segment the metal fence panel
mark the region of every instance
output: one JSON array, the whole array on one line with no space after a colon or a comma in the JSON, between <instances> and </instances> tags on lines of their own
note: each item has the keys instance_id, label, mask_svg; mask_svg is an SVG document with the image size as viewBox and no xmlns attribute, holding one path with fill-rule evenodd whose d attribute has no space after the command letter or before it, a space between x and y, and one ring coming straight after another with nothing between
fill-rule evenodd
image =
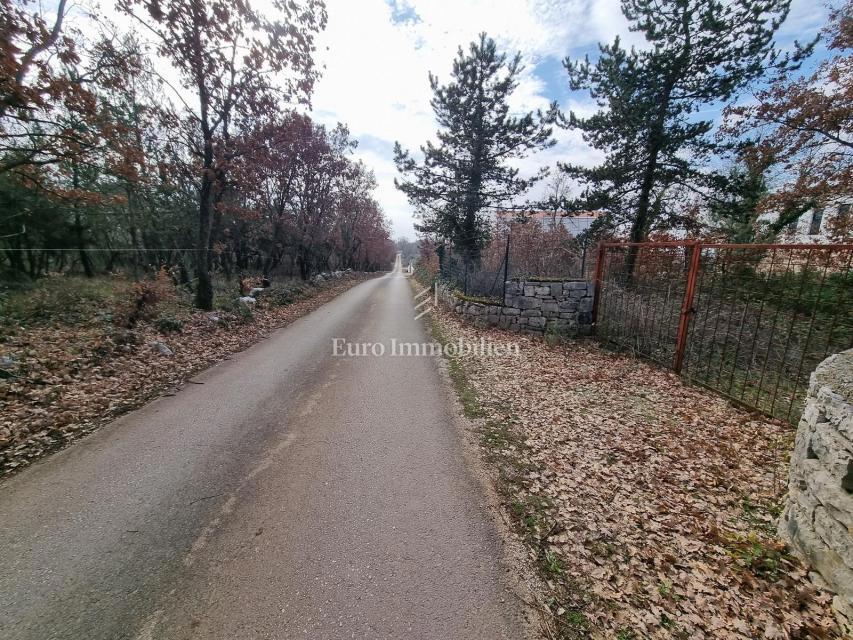
<instances>
[{"instance_id":1,"label":"metal fence panel","mask_svg":"<svg viewBox=\"0 0 853 640\"><path fill-rule=\"evenodd\" d=\"M688 378L745 405L789 421L799 420L811 371L828 355L853 347L853 245L732 245L688 242L684 243L604 243L600 249L596 276L599 282L596 306L597 335L604 341L614 343L680 372Z\"/></svg>"}]
</instances>

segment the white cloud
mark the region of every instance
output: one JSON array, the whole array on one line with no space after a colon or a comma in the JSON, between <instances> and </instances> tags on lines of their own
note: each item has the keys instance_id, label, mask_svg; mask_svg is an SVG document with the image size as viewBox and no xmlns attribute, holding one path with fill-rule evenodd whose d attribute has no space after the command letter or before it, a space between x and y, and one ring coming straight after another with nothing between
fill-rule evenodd
<instances>
[{"instance_id":1,"label":"white cloud","mask_svg":"<svg viewBox=\"0 0 853 640\"><path fill-rule=\"evenodd\" d=\"M330 124L339 120L347 123L355 137L385 141L385 151L361 151L358 156L375 170L380 186L377 196L393 223L395 235L413 236L411 208L392 183L396 174L391 157L391 144L398 140L408 149L415 149L435 134L435 124L429 102L431 95L428 79L430 71L446 81L458 46L466 46L484 30L509 52L521 50L526 67L511 105L520 111L547 107L552 99L546 82L534 74L534 65L547 58L562 59L570 49L594 47L599 39L611 40L616 31L628 32L616 0L527 0L413 0L397 3L398 13L418 19L394 22L393 6L383 0L328 0L329 25L320 39L319 59L325 68L312 100L317 118ZM576 162L593 157L577 135L559 131L558 146L520 163L523 171L534 171L538 166L551 165L571 154ZM589 108L581 102L574 107Z\"/></svg>"}]
</instances>

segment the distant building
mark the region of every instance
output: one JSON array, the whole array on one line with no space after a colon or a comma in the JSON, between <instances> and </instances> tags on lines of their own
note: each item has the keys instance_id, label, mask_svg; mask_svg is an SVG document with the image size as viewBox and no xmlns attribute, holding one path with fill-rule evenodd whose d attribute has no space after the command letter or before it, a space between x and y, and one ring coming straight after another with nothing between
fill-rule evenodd
<instances>
[{"instance_id":1,"label":"distant building","mask_svg":"<svg viewBox=\"0 0 853 640\"><path fill-rule=\"evenodd\" d=\"M780 235L780 240L789 243L803 243L828 244L838 240L831 237L832 222L841 216L849 219L852 214L853 197L840 199L832 204L808 210L797 219L786 226ZM776 214L765 214L760 219L765 222L770 222ZM847 222L848 228L853 228L853 224Z\"/></svg>"},{"instance_id":2,"label":"distant building","mask_svg":"<svg viewBox=\"0 0 853 640\"><path fill-rule=\"evenodd\" d=\"M509 223L517 220L521 217L528 220L534 220L540 224L544 230L551 230L557 225L562 226L573 236L577 236L589 229L596 219L600 218L604 213L600 211L588 211L572 213L547 211L520 212L512 211L498 211L495 215L497 220Z\"/></svg>"}]
</instances>

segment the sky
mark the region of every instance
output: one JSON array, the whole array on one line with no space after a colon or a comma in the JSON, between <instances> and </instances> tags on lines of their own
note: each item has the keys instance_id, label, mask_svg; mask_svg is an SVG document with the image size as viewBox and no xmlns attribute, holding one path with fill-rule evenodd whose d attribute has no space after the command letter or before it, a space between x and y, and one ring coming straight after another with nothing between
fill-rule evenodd
<instances>
[{"instance_id":1,"label":"sky","mask_svg":"<svg viewBox=\"0 0 853 640\"><path fill-rule=\"evenodd\" d=\"M596 107L583 92L570 93L562 60L566 57L596 56L599 42L611 42L618 34L625 44L643 46L642 36L629 31L618 0L327 0L328 27L318 39L317 62L324 68L312 99L313 117L324 124L346 123L359 143L355 155L374 171L379 184L377 197L392 225L394 237L415 238L412 210L404 195L394 187L393 143L397 141L412 151L434 136L436 128L430 105L429 72L446 82L458 47L469 43L485 30L507 52L521 51L525 68L510 107L520 112L544 108L555 99L564 111L573 110L581 115L593 112ZM522 173L531 173L541 166L555 167L558 160L594 165L601 157L584 143L578 132L555 130L556 145L521 162ZM793 0L791 13L776 38L780 46L789 47L796 38L804 42L814 37L826 20L827 10L815 0ZM713 108L707 117L718 119L719 111Z\"/></svg>"}]
</instances>

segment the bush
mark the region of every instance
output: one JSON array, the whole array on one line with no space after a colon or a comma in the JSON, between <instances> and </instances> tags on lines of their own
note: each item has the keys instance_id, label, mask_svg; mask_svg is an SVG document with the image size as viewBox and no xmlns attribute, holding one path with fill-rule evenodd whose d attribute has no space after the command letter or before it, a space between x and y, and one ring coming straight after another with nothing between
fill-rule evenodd
<instances>
[{"instance_id":1,"label":"bush","mask_svg":"<svg viewBox=\"0 0 853 640\"><path fill-rule=\"evenodd\" d=\"M89 279L75 276L53 275L32 283L29 287L21 287L17 289L6 287L0 295L0 318L11 320L27 325L36 325L57 322L68 324L75 324L88 321L94 317L108 315L118 300L127 295L129 287L127 282L119 279L103 277Z\"/></svg>"},{"instance_id":2,"label":"bush","mask_svg":"<svg viewBox=\"0 0 853 640\"><path fill-rule=\"evenodd\" d=\"M133 327L139 320L150 318L160 303L166 301L173 301L176 297L175 288L165 268L161 268L153 280L145 280L134 283L128 296L119 305L114 315L114 322L120 326Z\"/></svg>"},{"instance_id":3,"label":"bush","mask_svg":"<svg viewBox=\"0 0 853 640\"><path fill-rule=\"evenodd\" d=\"M238 301L233 304L233 312L240 323L248 323L252 321L254 316L253 311L251 307Z\"/></svg>"},{"instance_id":4,"label":"bush","mask_svg":"<svg viewBox=\"0 0 853 640\"><path fill-rule=\"evenodd\" d=\"M308 287L302 283L296 282L288 282L286 283L273 285L265 291L264 296L273 306L285 306L305 297L307 297Z\"/></svg>"},{"instance_id":5,"label":"bush","mask_svg":"<svg viewBox=\"0 0 853 640\"><path fill-rule=\"evenodd\" d=\"M160 316L155 322L155 326L159 332L164 333L180 332L183 328L183 321L173 316Z\"/></svg>"}]
</instances>

